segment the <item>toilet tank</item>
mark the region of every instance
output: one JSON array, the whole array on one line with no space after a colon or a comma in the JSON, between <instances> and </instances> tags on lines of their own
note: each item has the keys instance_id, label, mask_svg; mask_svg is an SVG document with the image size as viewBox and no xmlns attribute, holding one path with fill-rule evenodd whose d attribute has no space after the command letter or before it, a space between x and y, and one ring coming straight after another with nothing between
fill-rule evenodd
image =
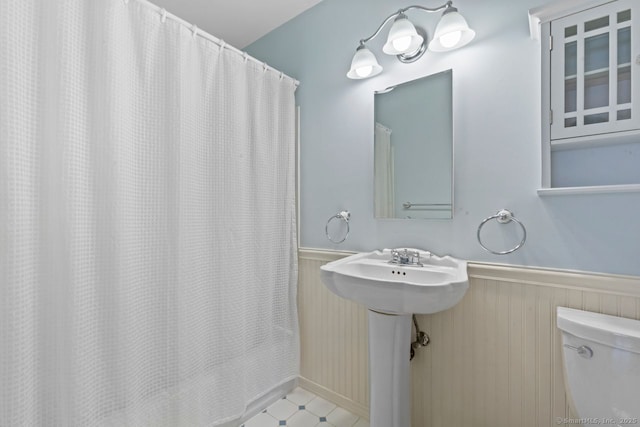
<instances>
[{"instance_id":1,"label":"toilet tank","mask_svg":"<svg viewBox=\"0 0 640 427\"><path fill-rule=\"evenodd\" d=\"M640 321L561 307L557 307L557 325L562 333L565 384L575 412L584 425L640 426Z\"/></svg>"}]
</instances>

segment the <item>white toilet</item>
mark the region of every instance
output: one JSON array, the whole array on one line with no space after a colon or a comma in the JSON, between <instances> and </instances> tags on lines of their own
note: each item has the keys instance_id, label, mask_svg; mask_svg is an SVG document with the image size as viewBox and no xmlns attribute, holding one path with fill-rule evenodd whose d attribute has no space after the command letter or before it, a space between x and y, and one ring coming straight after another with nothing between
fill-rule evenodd
<instances>
[{"instance_id":1,"label":"white toilet","mask_svg":"<svg viewBox=\"0 0 640 427\"><path fill-rule=\"evenodd\" d=\"M586 420L585 425L593 424L619 426L640 425L640 321L561 307L557 307L557 326L562 332L562 336L565 384L578 418Z\"/></svg>"}]
</instances>

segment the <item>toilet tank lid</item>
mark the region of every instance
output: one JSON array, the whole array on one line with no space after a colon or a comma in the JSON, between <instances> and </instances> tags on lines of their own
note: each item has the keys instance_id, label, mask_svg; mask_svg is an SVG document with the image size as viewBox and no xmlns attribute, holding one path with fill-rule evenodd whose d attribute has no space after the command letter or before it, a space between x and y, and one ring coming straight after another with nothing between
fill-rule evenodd
<instances>
[{"instance_id":1,"label":"toilet tank lid","mask_svg":"<svg viewBox=\"0 0 640 427\"><path fill-rule=\"evenodd\" d=\"M557 325L559 329L581 338L603 344L608 346L638 353L640 353L640 321L636 320L602 314L562 307L557 307Z\"/></svg>"}]
</instances>

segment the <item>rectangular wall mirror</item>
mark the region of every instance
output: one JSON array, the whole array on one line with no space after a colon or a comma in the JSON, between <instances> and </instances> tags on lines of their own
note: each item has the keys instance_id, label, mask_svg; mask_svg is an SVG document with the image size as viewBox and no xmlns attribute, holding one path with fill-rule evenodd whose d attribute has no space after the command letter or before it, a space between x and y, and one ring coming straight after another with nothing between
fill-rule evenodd
<instances>
[{"instance_id":1,"label":"rectangular wall mirror","mask_svg":"<svg viewBox=\"0 0 640 427\"><path fill-rule=\"evenodd\" d=\"M451 219L453 215L453 128L452 95L452 69L391 87L375 93L374 170L374 212L376 218L421 219Z\"/></svg>"}]
</instances>

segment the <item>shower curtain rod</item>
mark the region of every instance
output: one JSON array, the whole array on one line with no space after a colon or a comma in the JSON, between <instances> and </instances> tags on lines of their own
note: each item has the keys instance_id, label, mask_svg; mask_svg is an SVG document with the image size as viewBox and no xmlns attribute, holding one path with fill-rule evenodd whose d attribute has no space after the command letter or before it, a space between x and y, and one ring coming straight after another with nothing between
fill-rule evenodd
<instances>
[{"instance_id":1,"label":"shower curtain rod","mask_svg":"<svg viewBox=\"0 0 640 427\"><path fill-rule=\"evenodd\" d=\"M194 31L197 31L197 35L212 42L221 48L226 48L233 52L238 54L244 58L252 61L263 66L267 70L280 74L283 77L293 81L296 88L299 86L300 82L263 62L253 57L246 52L240 50L218 38L212 35L192 24L167 11L167 10L156 5L147 0L122 0L126 5L131 1L136 1L140 3L144 6L158 13L162 21L168 18Z\"/></svg>"}]
</instances>

